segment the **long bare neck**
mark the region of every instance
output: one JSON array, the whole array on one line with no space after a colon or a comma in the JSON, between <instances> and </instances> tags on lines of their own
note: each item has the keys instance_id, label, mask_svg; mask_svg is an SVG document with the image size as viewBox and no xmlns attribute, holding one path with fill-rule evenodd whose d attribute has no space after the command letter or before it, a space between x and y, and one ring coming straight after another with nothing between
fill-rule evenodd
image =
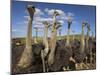
<instances>
[{"instance_id":1,"label":"long bare neck","mask_svg":"<svg viewBox=\"0 0 100 75\"><path fill-rule=\"evenodd\" d=\"M57 31L54 27L51 34L50 46L51 50L51 53L54 53L55 51L56 44L57 38L56 40L57 36Z\"/></svg>"},{"instance_id":2,"label":"long bare neck","mask_svg":"<svg viewBox=\"0 0 100 75\"><path fill-rule=\"evenodd\" d=\"M31 40L32 42L32 19L30 18L29 20L27 33L26 42L26 47L28 47L32 45Z\"/></svg>"},{"instance_id":3,"label":"long bare neck","mask_svg":"<svg viewBox=\"0 0 100 75\"><path fill-rule=\"evenodd\" d=\"M47 41L48 33L48 28L46 26L44 29L44 37Z\"/></svg>"},{"instance_id":4,"label":"long bare neck","mask_svg":"<svg viewBox=\"0 0 100 75\"><path fill-rule=\"evenodd\" d=\"M81 39L81 52L84 52L85 43L84 40L84 26L82 26L82 30Z\"/></svg>"},{"instance_id":5,"label":"long bare neck","mask_svg":"<svg viewBox=\"0 0 100 75\"><path fill-rule=\"evenodd\" d=\"M68 31L66 39L66 46L69 46L70 44L69 40L70 38L69 39L70 29L68 29Z\"/></svg>"},{"instance_id":6,"label":"long bare neck","mask_svg":"<svg viewBox=\"0 0 100 75\"><path fill-rule=\"evenodd\" d=\"M48 41L48 28L46 26L44 29L44 38L43 39L45 40L43 40L45 47L45 48L49 48Z\"/></svg>"},{"instance_id":7,"label":"long bare neck","mask_svg":"<svg viewBox=\"0 0 100 75\"><path fill-rule=\"evenodd\" d=\"M88 44L89 38L89 34L90 30L88 28L86 39L86 45L88 49L89 47L89 42Z\"/></svg>"},{"instance_id":8,"label":"long bare neck","mask_svg":"<svg viewBox=\"0 0 100 75\"><path fill-rule=\"evenodd\" d=\"M50 45L51 53L54 53L55 51L56 44L56 40L57 36L56 38L57 34L57 29L55 28L56 26L55 21L56 23L56 16L54 16L53 19L53 24L51 36Z\"/></svg>"}]
</instances>

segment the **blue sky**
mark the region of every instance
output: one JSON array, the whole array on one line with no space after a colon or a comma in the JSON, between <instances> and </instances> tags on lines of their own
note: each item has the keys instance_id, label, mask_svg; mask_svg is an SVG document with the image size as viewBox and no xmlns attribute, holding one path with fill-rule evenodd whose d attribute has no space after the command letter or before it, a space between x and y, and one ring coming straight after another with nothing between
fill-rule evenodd
<instances>
[{"instance_id":1,"label":"blue sky","mask_svg":"<svg viewBox=\"0 0 100 75\"><path fill-rule=\"evenodd\" d=\"M72 25L71 26L71 30L76 32L73 34L80 34L81 32L82 25L82 21L86 21L90 24L91 28L91 31L93 31L95 35L95 25L96 19L95 15L96 13L95 9L96 10L95 6L89 6L79 5L63 4L48 3L34 2L17 1L12 1L12 8L11 12L12 24L12 37L26 37L27 31L28 16L27 9L26 11L27 5L29 5L30 4L35 6L36 7L36 11L33 23L33 27L32 28L34 28L36 26L43 27L43 24L40 22L40 23L36 21L44 21L46 20L47 22L47 20L51 22L52 20L52 16L53 10L57 10L60 14L61 15L57 17L57 20L61 22L62 26L61 28L62 30L62 35L66 35L67 33L67 20L68 16L72 16L71 17L73 21ZM43 29L39 29L38 35L41 36L43 36ZM33 30L32 33L33 31L32 35L35 36L35 30L33 29ZM86 31L87 31L85 28L85 33L86 35ZM50 29L49 31L49 37L50 35Z\"/></svg>"}]
</instances>

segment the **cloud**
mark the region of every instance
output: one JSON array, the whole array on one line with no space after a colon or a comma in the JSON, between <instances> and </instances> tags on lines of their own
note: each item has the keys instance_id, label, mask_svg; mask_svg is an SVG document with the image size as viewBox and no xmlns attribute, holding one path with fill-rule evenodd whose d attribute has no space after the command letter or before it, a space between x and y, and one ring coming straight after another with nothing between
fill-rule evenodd
<instances>
[{"instance_id":1,"label":"cloud","mask_svg":"<svg viewBox=\"0 0 100 75\"><path fill-rule=\"evenodd\" d=\"M38 17L36 17L34 21L35 25L36 23L41 25L42 22L42 25L44 21L48 21L51 25L53 23L53 19L51 18ZM58 23L59 21L62 25L64 22L63 20L58 20Z\"/></svg>"},{"instance_id":2,"label":"cloud","mask_svg":"<svg viewBox=\"0 0 100 75\"><path fill-rule=\"evenodd\" d=\"M54 11L56 10L61 16L65 16L65 12L59 9L50 9L50 11L47 7L44 11L47 13L49 14L47 15L53 15Z\"/></svg>"},{"instance_id":3,"label":"cloud","mask_svg":"<svg viewBox=\"0 0 100 75\"><path fill-rule=\"evenodd\" d=\"M38 8L36 8L36 13L35 11L34 16L40 16L45 14Z\"/></svg>"},{"instance_id":4,"label":"cloud","mask_svg":"<svg viewBox=\"0 0 100 75\"><path fill-rule=\"evenodd\" d=\"M67 16L69 16L73 17L74 15L74 13L70 12L69 13L68 11Z\"/></svg>"},{"instance_id":5,"label":"cloud","mask_svg":"<svg viewBox=\"0 0 100 75\"><path fill-rule=\"evenodd\" d=\"M28 20L30 18L28 17L30 16L26 15L23 17Z\"/></svg>"},{"instance_id":6,"label":"cloud","mask_svg":"<svg viewBox=\"0 0 100 75\"><path fill-rule=\"evenodd\" d=\"M13 33L25 32L23 30L19 29L14 29L13 27L12 32Z\"/></svg>"},{"instance_id":7,"label":"cloud","mask_svg":"<svg viewBox=\"0 0 100 75\"><path fill-rule=\"evenodd\" d=\"M37 27L35 28L43 29L44 27L44 25L40 26L41 25L34 25L33 28Z\"/></svg>"},{"instance_id":8,"label":"cloud","mask_svg":"<svg viewBox=\"0 0 100 75\"><path fill-rule=\"evenodd\" d=\"M60 14L58 17L59 20L68 20L69 16L71 20L74 20L74 13L70 12L64 12L63 10L59 9L50 9L50 11L47 7L44 11L50 16L52 16L55 10Z\"/></svg>"},{"instance_id":9,"label":"cloud","mask_svg":"<svg viewBox=\"0 0 100 75\"><path fill-rule=\"evenodd\" d=\"M59 16L66 16L65 12L61 10L57 9L56 11L61 15Z\"/></svg>"},{"instance_id":10,"label":"cloud","mask_svg":"<svg viewBox=\"0 0 100 75\"><path fill-rule=\"evenodd\" d=\"M47 12L50 10L47 8L45 8L44 11Z\"/></svg>"},{"instance_id":11,"label":"cloud","mask_svg":"<svg viewBox=\"0 0 100 75\"><path fill-rule=\"evenodd\" d=\"M63 20L59 20L59 21L62 25L64 22Z\"/></svg>"},{"instance_id":12,"label":"cloud","mask_svg":"<svg viewBox=\"0 0 100 75\"><path fill-rule=\"evenodd\" d=\"M21 25L26 25L28 22L28 20L26 20L24 21L19 22L16 24Z\"/></svg>"},{"instance_id":13,"label":"cloud","mask_svg":"<svg viewBox=\"0 0 100 75\"><path fill-rule=\"evenodd\" d=\"M42 22L37 21L33 21L33 25L42 25Z\"/></svg>"},{"instance_id":14,"label":"cloud","mask_svg":"<svg viewBox=\"0 0 100 75\"><path fill-rule=\"evenodd\" d=\"M57 21L58 21L63 25L65 21L67 21L69 17L70 17L70 18L73 22L74 24L74 13L70 12L64 12L63 10L59 9L50 9L46 8L45 7L44 12L38 8L36 8L36 11L34 15L33 25L43 26L43 22L46 21L48 21L51 25L53 23L53 19L52 16L55 10L61 15L57 16ZM25 17L28 21L29 16L24 16L24 19ZM44 15L44 13L45 13L45 14ZM46 15L48 16L45 16Z\"/></svg>"},{"instance_id":15,"label":"cloud","mask_svg":"<svg viewBox=\"0 0 100 75\"><path fill-rule=\"evenodd\" d=\"M40 26L44 26L43 23L45 21L49 22L52 26L53 20L53 19L49 17L41 17L37 16L39 17L34 17L33 23L33 27L35 25ZM63 20L58 20L58 23L59 21L62 25L64 22ZM22 22L24 23L22 24L25 24L29 21L27 20ZM27 17L26 15L25 19Z\"/></svg>"},{"instance_id":16,"label":"cloud","mask_svg":"<svg viewBox=\"0 0 100 75\"><path fill-rule=\"evenodd\" d=\"M37 8L34 9L36 10L34 14L35 17L44 15L44 13L41 9ZM28 10L27 13L27 15L23 17L27 19L29 18L28 14Z\"/></svg>"},{"instance_id":17,"label":"cloud","mask_svg":"<svg viewBox=\"0 0 100 75\"><path fill-rule=\"evenodd\" d=\"M45 21L52 22L54 20L52 18L46 17L47 18L43 17L36 17L35 16L34 21L41 22L41 23Z\"/></svg>"}]
</instances>

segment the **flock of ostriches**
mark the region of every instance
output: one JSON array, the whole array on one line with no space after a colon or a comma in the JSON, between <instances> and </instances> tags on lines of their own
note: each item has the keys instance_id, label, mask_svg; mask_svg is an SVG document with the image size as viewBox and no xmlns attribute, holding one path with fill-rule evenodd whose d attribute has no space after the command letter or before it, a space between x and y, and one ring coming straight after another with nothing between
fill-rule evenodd
<instances>
[{"instance_id":1,"label":"flock of ostriches","mask_svg":"<svg viewBox=\"0 0 100 75\"><path fill-rule=\"evenodd\" d=\"M36 40L33 40L34 42L32 45L32 24L33 18L35 11L35 7L33 6L28 6L27 11L28 9L29 14L29 18L28 29L26 40L26 43L24 45L16 42L12 41L12 72L13 74L22 73L34 73L49 72L66 71L76 70L89 69L94 69L91 66L96 63L96 58L95 60L96 52L96 42L94 37L90 37L89 35L90 29L89 24L85 22L82 23L82 33L80 35L80 40L76 39L75 39L72 41L68 40L70 39L69 35L66 36L66 39L62 39L58 40L57 37L57 28L58 30L61 26L60 23L56 21L56 16L59 16L59 14L55 9L53 16L53 24L51 30L51 36L48 40L48 30L50 26L49 25L47 21L43 22L44 26L44 33L43 42L41 43L36 42ZM68 23L68 34L70 34L70 27L72 22L69 18ZM84 28L87 28L87 36L84 35ZM90 68L88 64L92 64L90 66Z\"/></svg>"}]
</instances>

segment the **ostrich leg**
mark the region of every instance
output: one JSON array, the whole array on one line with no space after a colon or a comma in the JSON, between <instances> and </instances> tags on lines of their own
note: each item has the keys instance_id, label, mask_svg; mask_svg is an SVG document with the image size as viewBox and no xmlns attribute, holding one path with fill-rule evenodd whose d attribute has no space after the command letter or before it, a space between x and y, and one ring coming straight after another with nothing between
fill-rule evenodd
<instances>
[{"instance_id":1,"label":"ostrich leg","mask_svg":"<svg viewBox=\"0 0 100 75\"><path fill-rule=\"evenodd\" d=\"M26 40L26 46L19 61L18 63L18 67L25 68L31 65L32 61L32 56L33 58L32 53L32 42L31 44L32 38L32 26L33 16L35 11L35 7L30 6L29 5L28 10L30 17L28 25L28 28Z\"/></svg>"}]
</instances>

